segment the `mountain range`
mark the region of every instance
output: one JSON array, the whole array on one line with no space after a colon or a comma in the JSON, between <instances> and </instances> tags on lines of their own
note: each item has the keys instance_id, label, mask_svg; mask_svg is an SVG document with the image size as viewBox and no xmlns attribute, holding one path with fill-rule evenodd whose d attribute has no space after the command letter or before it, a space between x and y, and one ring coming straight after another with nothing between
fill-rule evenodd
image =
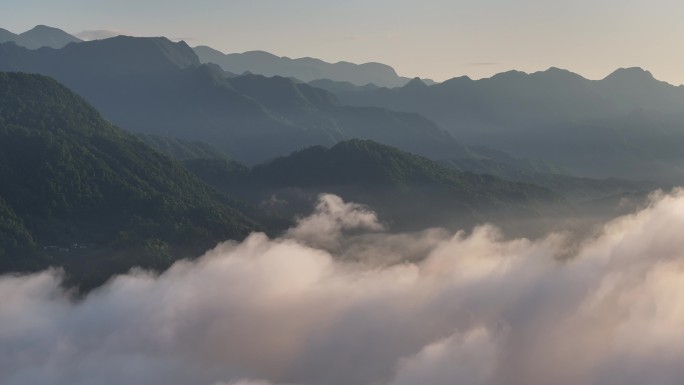
<instances>
[{"instance_id":1,"label":"mountain range","mask_svg":"<svg viewBox=\"0 0 684 385\"><path fill-rule=\"evenodd\" d=\"M669 184L678 183L684 178L683 88L658 81L647 71L633 68L619 70L602 80L592 81L571 72L555 68L531 74L513 71L476 81L463 76L433 86L415 78L402 87L386 88L325 79L306 82L290 78L230 74L213 64L203 64L194 50L182 42L173 43L164 38L121 37L69 45L63 48L31 50L8 43L0 45L0 70L32 72L52 76L84 97L114 123L135 132L211 143L221 151L244 163L255 164L312 145L331 146L340 141L356 138L369 139L454 165L459 169L495 173L510 169L512 164L530 164L510 159L543 159L548 165L546 173L563 172L585 177L648 180ZM500 176L514 178L522 172L516 167Z\"/></svg>"},{"instance_id":2,"label":"mountain range","mask_svg":"<svg viewBox=\"0 0 684 385\"><path fill-rule=\"evenodd\" d=\"M229 76L215 65L201 63L194 51L183 42L174 43L164 38L137 38L121 36L109 39L73 44L61 49L30 50L7 43L0 46L0 69L46 74L59 80L83 96L114 123L135 132L206 142L242 162L254 164L312 145L330 146L340 141L355 138L369 139L442 161L464 171L490 172L506 178L529 181L517 177L528 172L567 173L602 178L616 176L633 179L653 179L670 182L679 178L680 134L676 128L678 89L633 71L620 71L600 83L605 91L599 95L593 82L566 71L555 69L535 74L509 73L478 81L461 78L430 86L416 78L402 88L344 87L345 83L328 80L306 83L288 78L253 75ZM619 97L636 87L644 96ZM667 107L667 114L648 110L649 102L661 109ZM329 88L339 86L337 95L311 85ZM520 158L546 160L542 162L519 161ZM545 171L535 168L545 163Z\"/></svg>"},{"instance_id":3,"label":"mountain range","mask_svg":"<svg viewBox=\"0 0 684 385\"><path fill-rule=\"evenodd\" d=\"M454 165L459 169L494 173L510 169L512 164L529 164L514 159L544 159L549 165L545 173L563 172L593 178L618 177L628 179L675 183L684 178L683 88L657 81L651 74L640 69L622 69L599 81L592 81L570 72L555 68L531 74L513 71L476 81L463 76L433 86L415 78L402 87L390 88L358 85L329 79L315 80L307 83L291 78L228 74L214 64L203 64L194 50L182 42L174 43L164 38L119 37L70 45L60 49L31 50L7 43L0 46L0 70L46 74L55 78L83 96L115 124L136 132L212 143L215 147L242 162L254 164L312 145L330 146L340 141L356 138L369 139ZM521 171L517 167L499 176L515 178Z\"/></svg>"},{"instance_id":4,"label":"mountain range","mask_svg":"<svg viewBox=\"0 0 684 385\"><path fill-rule=\"evenodd\" d=\"M213 63L218 65L226 71L237 74L250 73L268 76L292 77L305 82L324 79L340 82L348 82L357 86L374 85L384 87L401 87L412 79L399 76L393 68L385 64L373 63L356 64L344 61L335 63L329 63L319 59L309 57L292 59L287 57L282 57L263 51L252 51L241 53L233 53L225 54L208 46L198 46L193 49L202 63ZM432 84L432 80L426 79L425 81Z\"/></svg>"},{"instance_id":5,"label":"mountain range","mask_svg":"<svg viewBox=\"0 0 684 385\"><path fill-rule=\"evenodd\" d=\"M0 43L12 42L20 46L32 49L37 49L42 47L61 48L72 42L81 42L81 40L59 29L43 25L39 25L31 29L19 34L15 34L5 29L0 28Z\"/></svg>"},{"instance_id":6,"label":"mountain range","mask_svg":"<svg viewBox=\"0 0 684 385\"><path fill-rule=\"evenodd\" d=\"M254 51L226 54L207 46L197 46L194 50L202 63L213 63L220 66L229 73L238 74L248 73L275 76L292 77L305 82L316 80L332 80L338 82L348 82L357 86L374 85L385 87L398 87L404 85L412 79L399 76L393 68L385 64L379 63L371 63L357 64L346 62L329 63L315 58L304 58L292 59L285 57L280 57L264 51ZM32 49L47 47L59 49L72 42L81 42L82 40L60 29L43 25L38 25L30 30L19 34L0 28L0 43L12 42L20 46ZM424 79L430 84L435 83L428 79Z\"/></svg>"},{"instance_id":7,"label":"mountain range","mask_svg":"<svg viewBox=\"0 0 684 385\"><path fill-rule=\"evenodd\" d=\"M143 135L144 140L183 160L185 166L155 150L137 137L105 121L95 109L68 89L47 76L0 72L0 230L0 272L37 270L52 266L65 268L69 282L87 290L102 283L112 275L124 272L134 266L163 269L177 259L196 255L225 239L241 239L253 230L281 231L297 217L306 214L319 193L336 193L345 198L376 206L392 229L416 229L430 222L452 226L470 225L485 219L541 215L537 208L549 204L565 205L562 198L547 188L507 181L493 176L459 172L428 159L371 141L356 139L339 143L329 149L319 146L311 147L251 168L229 159L207 144ZM406 202L424 202L417 206Z\"/></svg>"},{"instance_id":8,"label":"mountain range","mask_svg":"<svg viewBox=\"0 0 684 385\"><path fill-rule=\"evenodd\" d=\"M208 142L242 162L254 164L312 145L332 145L340 141L353 138L370 139L433 158L478 158L477 154L429 120L417 114L396 112L384 108L370 107L352 107L341 104L332 93L289 78L254 75L227 77L217 66L201 64L191 48L182 42L174 43L164 38L139 38L120 36L114 38L69 45L61 49L30 50L8 43L0 45L0 70L36 73L51 76L77 92L97 108L112 122L135 132Z\"/></svg>"},{"instance_id":9,"label":"mountain range","mask_svg":"<svg viewBox=\"0 0 684 385\"><path fill-rule=\"evenodd\" d=\"M514 71L499 74L490 78L478 80L461 77L430 86L416 78L402 88L359 89L337 92L338 99L347 105L380 107L420 114L430 119L465 143L493 147L519 157L543 158L559 165L575 174L596 177L616 177L676 182L684 181L684 86L677 87L657 80L647 71L637 68L619 69L604 79L592 81L565 70L553 68L530 74Z\"/></svg>"}]
</instances>

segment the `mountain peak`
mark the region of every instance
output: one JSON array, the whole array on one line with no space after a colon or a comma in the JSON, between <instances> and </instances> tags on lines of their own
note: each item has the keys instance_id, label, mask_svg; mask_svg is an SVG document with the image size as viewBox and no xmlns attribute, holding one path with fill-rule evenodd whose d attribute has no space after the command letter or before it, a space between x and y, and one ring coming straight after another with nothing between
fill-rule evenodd
<instances>
[{"instance_id":1,"label":"mountain peak","mask_svg":"<svg viewBox=\"0 0 684 385\"><path fill-rule=\"evenodd\" d=\"M20 36L31 38L36 38L49 36L54 37L66 38L75 41L81 41L77 38L58 28L48 26L44 25L37 25L31 29L20 34Z\"/></svg>"},{"instance_id":2,"label":"mountain peak","mask_svg":"<svg viewBox=\"0 0 684 385\"><path fill-rule=\"evenodd\" d=\"M279 58L279 57L271 53L261 50L253 50L251 51L247 51L242 53L243 55L256 59L264 60L271 59L275 59Z\"/></svg>"},{"instance_id":3,"label":"mountain peak","mask_svg":"<svg viewBox=\"0 0 684 385\"><path fill-rule=\"evenodd\" d=\"M489 78L489 80L507 80L509 81L514 80L518 80L528 78L529 74L525 72L517 70L511 70L499 73L498 73Z\"/></svg>"},{"instance_id":4,"label":"mountain peak","mask_svg":"<svg viewBox=\"0 0 684 385\"><path fill-rule=\"evenodd\" d=\"M551 67L544 71L543 72L543 73L554 76L571 77L575 78L576 77L580 77L579 75L571 71L557 67Z\"/></svg>"},{"instance_id":5,"label":"mountain peak","mask_svg":"<svg viewBox=\"0 0 684 385\"><path fill-rule=\"evenodd\" d=\"M429 86L418 77L414 77L416 78L411 79L407 84L402 87L404 89L411 90L425 89L429 87Z\"/></svg>"},{"instance_id":6,"label":"mountain peak","mask_svg":"<svg viewBox=\"0 0 684 385\"><path fill-rule=\"evenodd\" d=\"M545 81L559 82L564 84L568 84L572 82L582 81L586 82L588 80L578 74L568 70L556 67L551 67L546 70L533 73L531 76L539 78Z\"/></svg>"},{"instance_id":7,"label":"mountain peak","mask_svg":"<svg viewBox=\"0 0 684 385\"><path fill-rule=\"evenodd\" d=\"M14 41L16 40L18 36L10 31L6 30L7 29L0 28L0 43L4 43L10 41Z\"/></svg>"},{"instance_id":8,"label":"mountain peak","mask_svg":"<svg viewBox=\"0 0 684 385\"><path fill-rule=\"evenodd\" d=\"M458 86L471 83L474 81L468 76L464 75L463 76L455 77L447 80L441 83L441 86Z\"/></svg>"},{"instance_id":9,"label":"mountain peak","mask_svg":"<svg viewBox=\"0 0 684 385\"><path fill-rule=\"evenodd\" d=\"M618 80L622 81L627 80L654 80L652 73L639 67L631 67L627 68L620 68L616 70L609 75L602 80Z\"/></svg>"},{"instance_id":10,"label":"mountain peak","mask_svg":"<svg viewBox=\"0 0 684 385\"><path fill-rule=\"evenodd\" d=\"M72 42L81 42L82 40L75 37L60 29L44 25L38 25L31 29L18 35L21 38L16 43L31 49L39 48L45 46L59 49Z\"/></svg>"},{"instance_id":11,"label":"mountain peak","mask_svg":"<svg viewBox=\"0 0 684 385\"><path fill-rule=\"evenodd\" d=\"M90 55L98 58L103 64L119 70L126 69L134 72L157 71L199 66L199 60L193 50L184 42L174 42L164 37L132 37L123 35L106 39L85 42L71 48L70 55L75 56L77 51L80 55Z\"/></svg>"},{"instance_id":12,"label":"mountain peak","mask_svg":"<svg viewBox=\"0 0 684 385\"><path fill-rule=\"evenodd\" d=\"M32 32L62 32L67 33L63 31L63 30L45 25L41 24L37 25L31 29L21 34L29 34Z\"/></svg>"}]
</instances>

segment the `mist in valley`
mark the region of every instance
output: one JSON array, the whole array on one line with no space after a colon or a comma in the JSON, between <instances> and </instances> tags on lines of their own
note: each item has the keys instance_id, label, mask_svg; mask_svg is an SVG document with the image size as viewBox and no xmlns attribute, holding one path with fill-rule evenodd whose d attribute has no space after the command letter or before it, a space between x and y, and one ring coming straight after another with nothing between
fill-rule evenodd
<instances>
[{"instance_id":1,"label":"mist in valley","mask_svg":"<svg viewBox=\"0 0 684 385\"><path fill-rule=\"evenodd\" d=\"M197 259L179 261L162 274L135 269L82 297L63 287L59 269L28 275L5 275L0 280L0 384L91 384L95 378L102 384L140 383L153 384L381 384L392 385L415 384L674 384L684 375L679 358L684 351L684 311L678 298L684 295L684 241L680 230L684 225L684 190L652 193L635 211L603 222L582 233L557 226L542 236L514 237L490 223L459 231L433 227L414 232L393 232L372 209L329 194L320 196L314 211L276 238L255 232L242 242L226 241Z\"/></svg>"}]
</instances>

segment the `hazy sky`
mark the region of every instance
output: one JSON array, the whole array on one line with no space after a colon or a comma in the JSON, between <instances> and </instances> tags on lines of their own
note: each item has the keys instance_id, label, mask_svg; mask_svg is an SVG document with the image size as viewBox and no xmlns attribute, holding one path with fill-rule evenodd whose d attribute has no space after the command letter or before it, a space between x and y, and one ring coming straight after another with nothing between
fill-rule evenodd
<instances>
[{"instance_id":1,"label":"hazy sky","mask_svg":"<svg viewBox=\"0 0 684 385\"><path fill-rule=\"evenodd\" d=\"M658 78L676 84L684 84L684 51L681 44L684 34L684 3L680 0L434 0L351 0L339 1L317 0L150 0L1 0L0 26L18 33L40 24L55 26L74 34L89 30L112 30L135 35L159 35L185 39L191 45L209 45L225 52L240 52L259 49L290 57L313 56L329 61L380 62L392 65L401 75L429 77L442 80L465 74L477 78L512 69L530 72L554 66L568 69L590 78L601 78L619 67L639 66L648 69Z\"/></svg>"}]
</instances>

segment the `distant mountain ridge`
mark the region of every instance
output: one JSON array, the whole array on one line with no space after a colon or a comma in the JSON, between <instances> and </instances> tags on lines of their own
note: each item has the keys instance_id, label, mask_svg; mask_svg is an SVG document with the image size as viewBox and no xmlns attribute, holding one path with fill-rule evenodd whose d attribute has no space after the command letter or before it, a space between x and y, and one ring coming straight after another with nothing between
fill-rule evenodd
<instances>
[{"instance_id":1,"label":"distant mountain ridge","mask_svg":"<svg viewBox=\"0 0 684 385\"><path fill-rule=\"evenodd\" d=\"M208 46L199 46L194 48L195 52L203 63L214 63L220 66L225 70L233 73L240 74L247 72L267 76L274 76L293 77L305 82L323 79L327 79L340 82L348 82L358 86L364 86L370 84L385 87L401 87L411 79L399 76L391 66L379 63L371 63L357 64L346 62L329 63L318 59L308 57L293 59L286 57L280 57L264 51L250 51L242 53L233 53L225 54Z\"/></svg>"},{"instance_id":2,"label":"distant mountain ridge","mask_svg":"<svg viewBox=\"0 0 684 385\"><path fill-rule=\"evenodd\" d=\"M137 132L209 143L241 162L255 164L312 145L330 146L352 138L369 139L436 160L446 160L458 168L497 173L507 171L506 178L519 172L498 166L511 160L509 155L498 156L496 151L481 151L482 146L501 150L517 158L544 159L554 168L593 178L615 177L672 183L684 180L684 145L682 88L654 80L649 72L638 69L621 70L601 81L591 81L565 70L554 68L533 74L511 71L477 81L462 77L432 86L416 78L399 88L360 87L334 80L313 82L329 91L290 78L255 75L233 76L213 64L202 64L195 51L183 42L174 43L165 38L120 37L73 44L60 49L30 50L10 43L0 44L0 70L39 73L54 77L83 96L115 124ZM517 167L526 163L513 160Z\"/></svg>"},{"instance_id":3,"label":"distant mountain ridge","mask_svg":"<svg viewBox=\"0 0 684 385\"><path fill-rule=\"evenodd\" d=\"M61 48L72 42L81 42L82 40L72 35L67 33L60 29L43 25L39 25L29 30L20 34L15 34L7 30L0 28L0 43L12 42L18 45L31 49L37 49L42 47Z\"/></svg>"},{"instance_id":4,"label":"distant mountain ridge","mask_svg":"<svg viewBox=\"0 0 684 385\"><path fill-rule=\"evenodd\" d=\"M349 82L358 86L373 84L384 87L399 87L407 83L411 79L399 76L391 66L375 62L356 64L344 61L333 63L329 63L319 59L309 57L293 59L286 57L280 57L264 51L254 51L226 54L207 46L199 46L194 48L202 63L213 63L218 65L228 72L235 74L251 73L267 76L274 76L293 77L306 82L323 79L328 79L341 82ZM20 46L31 49L37 49L42 47L61 48L72 42L82 42L83 40L60 29L43 25L38 25L31 29L19 34L0 28L0 43L12 42ZM428 83L433 84L432 80L426 79Z\"/></svg>"},{"instance_id":5,"label":"distant mountain ridge","mask_svg":"<svg viewBox=\"0 0 684 385\"><path fill-rule=\"evenodd\" d=\"M0 70L32 72L51 76L73 89L102 111L103 115L119 126L138 132L207 142L243 162L256 163L308 146L319 144L331 145L339 141L356 137L371 139L417 153L440 158L473 156L470 151L430 121L416 114L397 113L383 108L359 108L340 105L332 93L286 78L251 75L229 78L215 66L201 64L193 51L184 42L174 43L164 38L119 37L70 45L60 50L46 48L33 51L10 44L0 44Z\"/></svg>"},{"instance_id":6,"label":"distant mountain ridge","mask_svg":"<svg viewBox=\"0 0 684 385\"><path fill-rule=\"evenodd\" d=\"M46 48L41 50L30 50L9 44L0 44L0 65L5 71L12 70L49 74L55 77L68 77L70 81L93 78L105 73L109 76L156 76L180 69L200 65L199 60L190 47L184 42L174 43L165 38L139 38L124 36L69 45L59 49Z\"/></svg>"},{"instance_id":7,"label":"distant mountain ridge","mask_svg":"<svg viewBox=\"0 0 684 385\"><path fill-rule=\"evenodd\" d=\"M473 80L467 77L458 77L433 86L421 85L415 81L399 89L349 90L336 93L341 102L349 105L382 107L424 115L466 143L497 148L516 156L547 159L581 175L596 177L616 176L626 178L684 181L684 86L677 87L656 80L649 72L639 68L619 69L604 79L595 81L586 79L569 71L555 68L529 74L517 71L504 72L487 79Z\"/></svg>"}]
</instances>

